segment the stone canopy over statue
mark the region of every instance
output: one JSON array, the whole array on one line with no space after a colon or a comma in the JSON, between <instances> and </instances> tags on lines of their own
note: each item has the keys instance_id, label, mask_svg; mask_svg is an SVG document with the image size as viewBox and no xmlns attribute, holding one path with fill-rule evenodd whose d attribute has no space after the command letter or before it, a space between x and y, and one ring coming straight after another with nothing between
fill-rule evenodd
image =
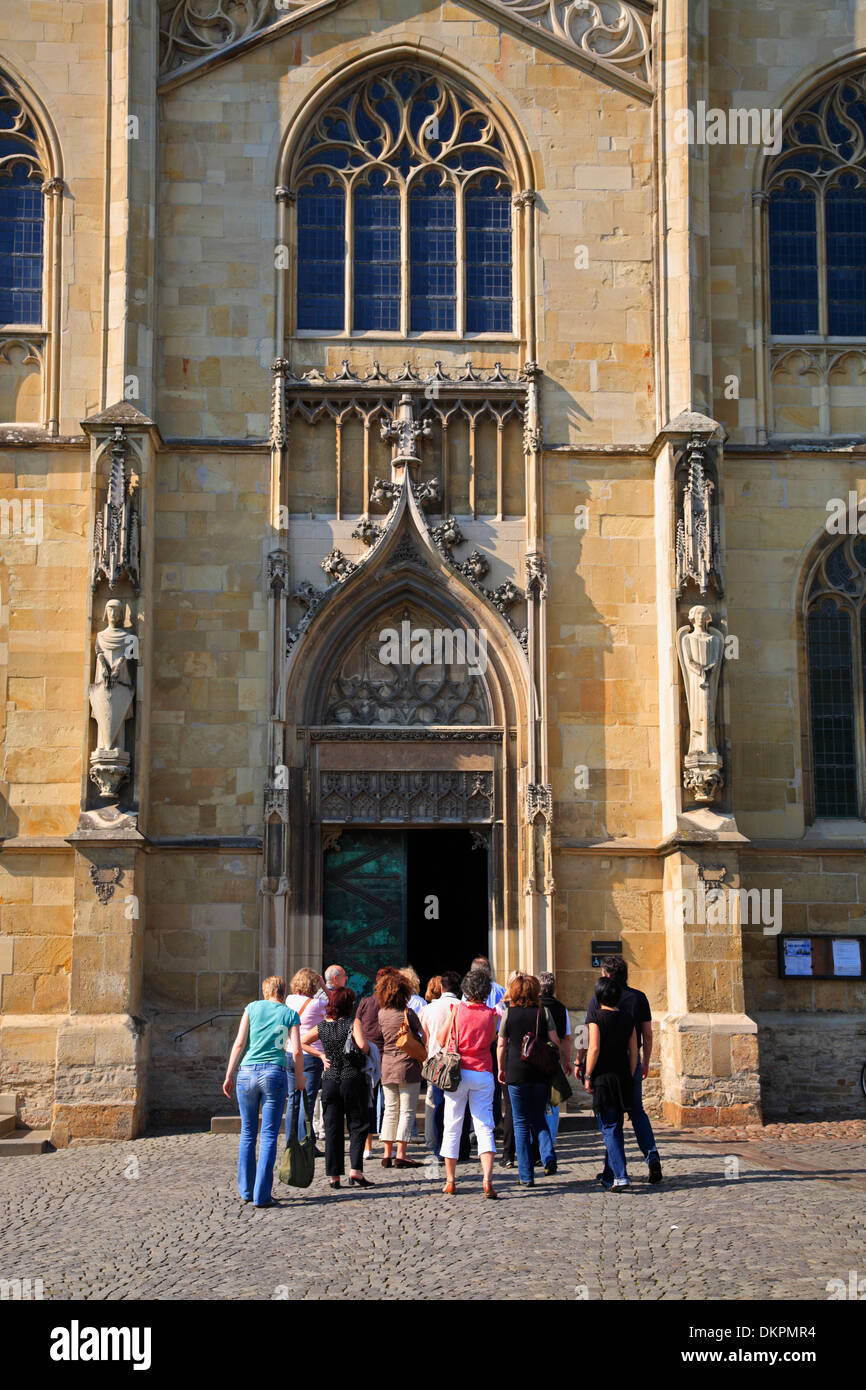
<instances>
[{"instance_id":1,"label":"stone canopy over statue","mask_svg":"<svg viewBox=\"0 0 866 1390\"><path fill-rule=\"evenodd\" d=\"M97 725L97 744L90 760L90 776L103 796L114 796L129 774L130 754L125 750L124 725L132 715L135 684L133 662L138 660L138 638L123 626L123 604L118 600L109 600L105 609L106 626L96 635L94 680L88 691L92 715Z\"/></svg>"},{"instance_id":2,"label":"stone canopy over statue","mask_svg":"<svg viewBox=\"0 0 866 1390\"><path fill-rule=\"evenodd\" d=\"M718 687L724 653L724 634L717 628L710 626L712 615L709 609L698 604L689 611L689 626L680 627L677 634L677 650L686 690L689 720L689 746L684 761L683 785L700 801L712 801L723 784L722 761L715 740L715 725Z\"/></svg>"}]
</instances>

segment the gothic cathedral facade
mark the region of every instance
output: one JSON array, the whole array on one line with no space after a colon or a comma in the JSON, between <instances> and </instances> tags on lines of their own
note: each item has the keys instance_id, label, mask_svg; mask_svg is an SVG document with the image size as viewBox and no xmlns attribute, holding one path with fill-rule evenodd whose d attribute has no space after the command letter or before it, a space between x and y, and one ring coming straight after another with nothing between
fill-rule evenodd
<instances>
[{"instance_id":1,"label":"gothic cathedral facade","mask_svg":"<svg viewBox=\"0 0 866 1390\"><path fill-rule=\"evenodd\" d=\"M647 1099L673 1124L743 1124L767 1115L839 1116L855 1105L866 1046L866 546L858 503L866 480L866 6L659 0L17 0L0 21L0 1087L58 1145L198 1119L216 1110L230 1032L265 975L341 961L362 990L382 963L461 969L482 950L503 982L513 969L550 969L577 1025L605 951L620 950L652 1005L659 1039Z\"/></svg>"}]
</instances>

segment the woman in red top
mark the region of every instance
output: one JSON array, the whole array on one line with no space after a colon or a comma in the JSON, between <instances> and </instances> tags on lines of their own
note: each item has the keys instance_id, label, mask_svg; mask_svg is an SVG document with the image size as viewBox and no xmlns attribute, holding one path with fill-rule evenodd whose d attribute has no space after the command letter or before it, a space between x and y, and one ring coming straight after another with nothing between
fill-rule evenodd
<instances>
[{"instance_id":1,"label":"woman in red top","mask_svg":"<svg viewBox=\"0 0 866 1390\"><path fill-rule=\"evenodd\" d=\"M494 1084L491 1047L499 1022L497 1011L487 1007L485 1002L490 990L490 977L485 970L471 969L463 980L461 988L466 1001L452 1008L438 1035L439 1046L448 1045L460 1054L461 1081L457 1091L445 1093L443 1136L441 1154L445 1162L447 1181L442 1191L446 1195L454 1195L456 1188L456 1166L465 1111L468 1102L476 1136L483 1177L483 1193L486 1198L496 1198L497 1194L491 1182L495 1150L493 1110Z\"/></svg>"}]
</instances>

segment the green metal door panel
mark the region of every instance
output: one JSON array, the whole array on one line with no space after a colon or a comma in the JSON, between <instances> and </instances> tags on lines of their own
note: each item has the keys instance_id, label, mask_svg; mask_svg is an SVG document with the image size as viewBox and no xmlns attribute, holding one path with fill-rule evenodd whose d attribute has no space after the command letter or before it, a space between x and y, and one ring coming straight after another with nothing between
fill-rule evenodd
<instances>
[{"instance_id":1,"label":"green metal door panel","mask_svg":"<svg viewBox=\"0 0 866 1390\"><path fill-rule=\"evenodd\" d=\"M407 847L405 831L350 831L344 830L337 845L325 852L324 861L323 930L323 969L331 964L341 964L347 973L349 986L359 995L371 992L377 970L384 966L405 964L406 934Z\"/></svg>"}]
</instances>

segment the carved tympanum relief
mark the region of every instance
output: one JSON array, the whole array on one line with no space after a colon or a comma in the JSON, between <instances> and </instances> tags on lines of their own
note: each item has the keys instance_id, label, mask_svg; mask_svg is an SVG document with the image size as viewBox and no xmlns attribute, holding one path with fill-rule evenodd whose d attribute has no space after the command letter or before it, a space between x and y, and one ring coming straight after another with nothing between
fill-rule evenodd
<instances>
[{"instance_id":1,"label":"carved tympanum relief","mask_svg":"<svg viewBox=\"0 0 866 1390\"><path fill-rule=\"evenodd\" d=\"M492 720L484 684L476 672L481 669L477 633L458 627L445 629L440 621L413 605L404 605L378 619L349 650L329 686L324 723L347 725L487 725Z\"/></svg>"}]
</instances>

